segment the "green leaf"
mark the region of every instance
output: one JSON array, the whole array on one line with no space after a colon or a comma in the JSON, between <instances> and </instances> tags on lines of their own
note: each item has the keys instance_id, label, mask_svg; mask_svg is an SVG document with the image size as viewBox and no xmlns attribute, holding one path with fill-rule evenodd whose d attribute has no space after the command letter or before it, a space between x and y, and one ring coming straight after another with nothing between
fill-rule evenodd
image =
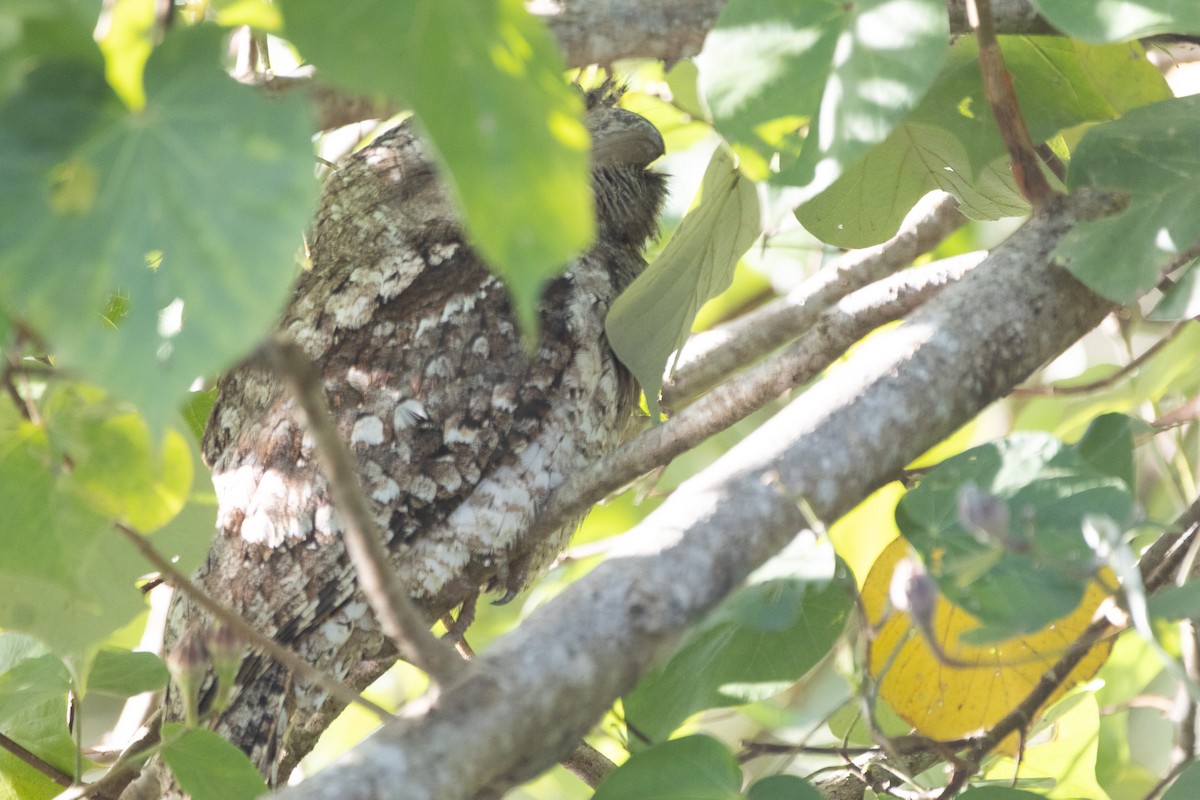
<instances>
[{"instance_id":1,"label":"green leaf","mask_svg":"<svg viewBox=\"0 0 1200 800\"><path fill-rule=\"evenodd\" d=\"M47 62L33 71L0 112L0 213L7 221L0 229L0 298L8 313L40 333L60 364L137 403L154 428L177 413L178 404L195 377L214 372L246 353L268 330L296 272L294 262L314 194L308 112L301 98L268 99L222 74L217 63L221 39L219 30L201 27L173 32L148 60L145 77L147 106L133 114L111 94L97 65L74 61ZM120 318L105 318L106 309L125 309Z\"/></svg>"},{"instance_id":2,"label":"green leaf","mask_svg":"<svg viewBox=\"0 0 1200 800\"><path fill-rule=\"evenodd\" d=\"M1134 475L1133 442L1134 426L1142 423L1127 415L1109 412L1094 419L1078 442L1074 446L1082 460L1102 474L1120 479L1131 492L1135 488Z\"/></svg>"},{"instance_id":3,"label":"green leaf","mask_svg":"<svg viewBox=\"0 0 1200 800\"><path fill-rule=\"evenodd\" d=\"M1200 6L1191 0L1139 0L1110 5L1102 3L1081 3L1076 0L1034 0L1034 4L1049 23L1064 34L1097 43L1121 41L1165 33L1182 34L1200 34Z\"/></svg>"},{"instance_id":4,"label":"green leaf","mask_svg":"<svg viewBox=\"0 0 1200 800\"><path fill-rule=\"evenodd\" d=\"M212 731L205 729L185 729L180 723L165 723L162 730L164 745L162 751L163 757L184 790L195 800L252 800L267 793L268 789L262 777L244 753Z\"/></svg>"},{"instance_id":5,"label":"green leaf","mask_svg":"<svg viewBox=\"0 0 1200 800\"><path fill-rule=\"evenodd\" d=\"M218 390L214 387L189 393L183 408L182 415L188 429L198 444L202 441L208 418L215 403Z\"/></svg>"},{"instance_id":6,"label":"green leaf","mask_svg":"<svg viewBox=\"0 0 1200 800\"><path fill-rule=\"evenodd\" d=\"M130 697L145 692L161 690L166 686L168 679L167 669L160 658L152 653L123 650L102 649L97 654L88 677L88 691L124 697Z\"/></svg>"},{"instance_id":7,"label":"green leaf","mask_svg":"<svg viewBox=\"0 0 1200 800\"><path fill-rule=\"evenodd\" d=\"M43 403L42 412L54 446L70 458L73 468L62 477L62 487L85 499L95 511L120 521L141 532L153 532L174 517L183 507L193 480L193 464L190 446L184 435L172 429L162 431L156 442L146 422L135 413L106 401L102 393L87 386L63 386L47 395Z\"/></svg>"},{"instance_id":8,"label":"green leaf","mask_svg":"<svg viewBox=\"0 0 1200 800\"><path fill-rule=\"evenodd\" d=\"M748 585L715 610L689 632L672 658L641 681L635 690L622 700L628 723L651 741L663 740L691 714L707 708L742 704L778 693L805 674L826 655L843 630L852 606L852 585L848 569L828 551L796 546L756 573Z\"/></svg>"},{"instance_id":9,"label":"green leaf","mask_svg":"<svg viewBox=\"0 0 1200 800\"><path fill-rule=\"evenodd\" d=\"M93 0L6 0L0 7L0 79L0 104L24 75L46 58L60 59L68 57L90 62L97 67L103 66L101 56L91 35L95 27L98 9Z\"/></svg>"},{"instance_id":10,"label":"green leaf","mask_svg":"<svg viewBox=\"0 0 1200 800\"><path fill-rule=\"evenodd\" d=\"M751 785L746 796L748 800L823 800L824 795L807 781L795 775L774 775L759 780Z\"/></svg>"},{"instance_id":11,"label":"green leaf","mask_svg":"<svg viewBox=\"0 0 1200 800\"><path fill-rule=\"evenodd\" d=\"M1200 763L1193 763L1183 770L1162 796L1160 800L1191 800L1200 795Z\"/></svg>"},{"instance_id":12,"label":"green leaf","mask_svg":"<svg viewBox=\"0 0 1200 800\"><path fill-rule=\"evenodd\" d=\"M1133 500L1127 483L1095 468L1076 450L1045 434L1022 433L979 447L944 461L899 501L895 517L902 534L917 549L945 597L980 619L984 630L971 634L974 644L1033 632L1075 610L1086 586L1095 571L1094 556L1083 535L1083 521L1087 515L1103 515L1122 526L1131 521ZM983 502L999 504L986 513L963 511L969 492L983 495ZM1110 464L1123 460L1111 453L1102 460Z\"/></svg>"},{"instance_id":13,"label":"green leaf","mask_svg":"<svg viewBox=\"0 0 1200 800\"><path fill-rule=\"evenodd\" d=\"M89 499L81 496L66 473L60 470L61 458L51 446L46 430L24 422L15 429L0 431L0 507L5 508L5 533L0 538L0 627L35 634L63 658L80 655L139 613L145 606L133 582L147 568L131 547L112 530L110 518L95 511Z\"/></svg>"},{"instance_id":14,"label":"green leaf","mask_svg":"<svg viewBox=\"0 0 1200 800\"><path fill-rule=\"evenodd\" d=\"M1181 585L1170 586L1148 597L1147 602L1148 610L1151 615L1165 620L1178 620L1196 618L1200 618L1200 580L1191 580Z\"/></svg>"},{"instance_id":15,"label":"green leaf","mask_svg":"<svg viewBox=\"0 0 1200 800\"><path fill-rule=\"evenodd\" d=\"M946 50L949 33L944 2L925 0L899 4L886 0L846 3L836 0L735 0L724 7L697 60L704 92L717 130L745 157L741 167L753 178L806 187L804 198L820 191L875 144L882 141L931 84Z\"/></svg>"},{"instance_id":16,"label":"green leaf","mask_svg":"<svg viewBox=\"0 0 1200 800\"><path fill-rule=\"evenodd\" d=\"M605 778L597 788L593 800L708 800L733 800L740 797L742 772L732 754L723 744L708 736L696 735L661 743L634 755Z\"/></svg>"},{"instance_id":17,"label":"green leaf","mask_svg":"<svg viewBox=\"0 0 1200 800\"><path fill-rule=\"evenodd\" d=\"M976 43L970 36L955 40L941 73L919 104L892 133L825 191L796 211L801 224L824 241L846 247L863 247L881 242L893 235L917 199L938 188L957 195L967 216L984 220L1025 213L1028 207L1017 192L1008 165L1007 152L982 88ZM1061 37L1001 37L1005 61L1012 75L1023 114L1035 142L1047 141L1058 132L1087 121L1113 119L1128 109L1171 96L1159 72L1146 61L1139 43L1098 47Z\"/></svg>"},{"instance_id":18,"label":"green leaf","mask_svg":"<svg viewBox=\"0 0 1200 800\"><path fill-rule=\"evenodd\" d=\"M527 330L533 330L534 312L543 282L557 274L594 236L593 202L588 175L588 136L581 120L581 98L561 78L564 68L556 46L541 23L526 12L520 0L366 0L334 9L324 0L287 0L283 5L286 35L328 80L357 91L403 99L412 106L437 151L459 201L473 243L508 286ZM329 35L334 22L340 35Z\"/></svg>"},{"instance_id":19,"label":"green leaf","mask_svg":"<svg viewBox=\"0 0 1200 800\"><path fill-rule=\"evenodd\" d=\"M1045 796L1022 790L1008 787L992 786L972 788L960 795L960 800L1042 800Z\"/></svg>"},{"instance_id":20,"label":"green leaf","mask_svg":"<svg viewBox=\"0 0 1200 800\"><path fill-rule=\"evenodd\" d=\"M738 260L758 235L759 221L758 203L753 185L740 175L728 155L718 147L703 177L697 202L683 220L657 259L616 299L605 322L607 336L620 361L635 375L642 387L653 419L659 419L658 393L669 356L682 345L702 304L729 287Z\"/></svg>"},{"instance_id":21,"label":"green leaf","mask_svg":"<svg viewBox=\"0 0 1200 800\"><path fill-rule=\"evenodd\" d=\"M1132 111L1119 120L1093 128L1082 139L1071 162L1068 184L1071 189L1092 186L1129 193L1129 206L1122 214L1077 225L1059 244L1054 253L1074 275L1094 291L1118 303L1129 303L1158 282L1160 272L1171 259L1200 241L1200 164L1194 145L1200 136L1200 95L1166 101Z\"/></svg>"},{"instance_id":22,"label":"green leaf","mask_svg":"<svg viewBox=\"0 0 1200 800\"><path fill-rule=\"evenodd\" d=\"M68 773L74 770L75 746L67 727L67 692L70 684L67 671L61 660L48 653L44 645L31 637L11 632L2 632L0 636L0 731L47 762ZM0 753L0 797L29 798L53 797L61 790L43 776L30 770L7 753Z\"/></svg>"}]
</instances>

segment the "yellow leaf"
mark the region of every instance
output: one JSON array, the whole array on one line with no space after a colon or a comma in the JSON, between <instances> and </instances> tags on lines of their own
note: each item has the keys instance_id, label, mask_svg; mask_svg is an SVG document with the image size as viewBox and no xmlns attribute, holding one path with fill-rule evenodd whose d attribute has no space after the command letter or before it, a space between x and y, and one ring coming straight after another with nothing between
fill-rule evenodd
<instances>
[{"instance_id":1,"label":"yellow leaf","mask_svg":"<svg viewBox=\"0 0 1200 800\"><path fill-rule=\"evenodd\" d=\"M1090 584L1077 610L1031 635L982 646L963 643L960 636L980 625L978 619L938 595L931 632L940 654L914 626L908 615L888 608L888 594L894 568L910 552L904 539L896 539L878 557L862 588L862 600L869 622L876 631L867 668L879 684L879 695L919 733L935 739L955 739L993 725L1020 704L1045 673L1089 624L1095 611L1107 594L1097 583ZM1063 696L1070 688L1093 676L1109 655L1112 644L1110 640L1096 645L1050 698L1047 706ZM1011 752L1016 746L1012 736L1002 748Z\"/></svg>"}]
</instances>

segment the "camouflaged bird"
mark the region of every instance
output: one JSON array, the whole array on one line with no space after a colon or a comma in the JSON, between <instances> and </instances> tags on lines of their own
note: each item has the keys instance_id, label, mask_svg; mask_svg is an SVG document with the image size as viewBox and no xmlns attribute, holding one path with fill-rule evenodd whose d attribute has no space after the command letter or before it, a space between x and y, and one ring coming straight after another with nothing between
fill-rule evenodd
<instances>
[{"instance_id":1,"label":"camouflaged bird","mask_svg":"<svg viewBox=\"0 0 1200 800\"><path fill-rule=\"evenodd\" d=\"M574 525L535 542L522 538L541 504L562 481L618 444L636 407L636 384L609 348L602 323L615 297L644 268L643 247L656 232L665 179L646 167L664 151L661 136L646 119L614 106L620 92L607 87L587 93L586 123L593 140L592 174L598 235L594 245L545 289L537 348L533 355L523 346L506 289L472 248L428 150L409 123L391 130L337 167L325 185L310 243L312 269L302 275L278 330L301 346L317 365L340 433L351 448L396 569L431 622L488 590L512 595L563 551ZM251 363L223 377L202 446L219 498L218 535L196 580L212 595L317 667L361 689L396 658L358 589L340 537L340 523L294 400L269 371ZM282 783L342 704L263 655L253 654L243 663L232 703L212 727L245 751L273 785ZM208 620L189 599L179 596L169 617L168 642ZM180 716L178 697L168 699L168 718Z\"/></svg>"}]
</instances>

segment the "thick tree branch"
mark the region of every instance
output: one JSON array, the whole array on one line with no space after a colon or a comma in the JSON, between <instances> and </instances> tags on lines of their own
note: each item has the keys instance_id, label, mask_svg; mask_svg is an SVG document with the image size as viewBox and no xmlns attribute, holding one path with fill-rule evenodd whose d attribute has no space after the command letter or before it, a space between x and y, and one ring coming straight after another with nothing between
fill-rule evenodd
<instances>
[{"instance_id":1,"label":"thick tree branch","mask_svg":"<svg viewBox=\"0 0 1200 800\"><path fill-rule=\"evenodd\" d=\"M541 772L570 750L608 706L671 649L686 628L731 593L756 568L809 526L799 501L805 501L822 521L834 520L924 452L1097 324L1112 307L1048 261L1055 244L1079 220L1114 211L1109 199L1091 194L1052 203L967 277L952 286L887 337L872 339L816 386L679 489L637 527L640 538L543 607L469 666L466 675L431 707L388 725L341 762L280 795L291 798L376 798L404 785L407 798L492 798Z\"/></svg>"},{"instance_id":2,"label":"thick tree branch","mask_svg":"<svg viewBox=\"0 0 1200 800\"><path fill-rule=\"evenodd\" d=\"M622 58L656 58L670 63L697 54L727 0L662 0L652 3L636 0L528 0L525 7L544 20L558 41L569 66L578 67L595 63L608 64ZM1037 13L1030 0L993 0L993 13L997 31L1002 34L1052 34L1056 32ZM966 17L965 0L946 0L953 34L971 32Z\"/></svg>"}]
</instances>

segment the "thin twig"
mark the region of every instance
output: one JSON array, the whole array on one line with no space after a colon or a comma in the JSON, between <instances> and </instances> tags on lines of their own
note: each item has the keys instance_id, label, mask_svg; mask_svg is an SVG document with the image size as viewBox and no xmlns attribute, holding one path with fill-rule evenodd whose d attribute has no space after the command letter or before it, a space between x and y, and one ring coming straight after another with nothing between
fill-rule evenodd
<instances>
[{"instance_id":1,"label":"thin twig","mask_svg":"<svg viewBox=\"0 0 1200 800\"><path fill-rule=\"evenodd\" d=\"M261 633L237 613L230 610L193 583L181 573L138 532L120 523L114 523L114 527L135 547L144 558L158 570L175 589L189 596L220 621L228 625L238 637L253 647L263 651L301 677L327 690L346 704L354 703L369 710L385 722L394 718L391 713L360 695L338 680L315 668L306 661L273 639Z\"/></svg>"},{"instance_id":2,"label":"thin twig","mask_svg":"<svg viewBox=\"0 0 1200 800\"><path fill-rule=\"evenodd\" d=\"M113 764L103 776L89 784L73 786L56 796L53 800L85 800L89 798L116 798L133 779L137 777L138 771L147 758L156 751L160 742L161 718L161 708L146 724L144 734L126 747Z\"/></svg>"},{"instance_id":3,"label":"thin twig","mask_svg":"<svg viewBox=\"0 0 1200 800\"><path fill-rule=\"evenodd\" d=\"M335 507L341 512L346 549L356 572L359 587L371 605L383 630L395 643L402 658L427 673L436 686L445 687L463 670L463 662L452 649L433 635L390 562L382 535L367 503L352 456L337 432L336 425L328 409L320 377L307 355L292 342L272 338L263 348L265 357L290 390L305 413L309 433L313 436L316 452L327 478Z\"/></svg>"},{"instance_id":4,"label":"thin twig","mask_svg":"<svg viewBox=\"0 0 1200 800\"><path fill-rule=\"evenodd\" d=\"M1002 52L996 37L996 28L990 0L967 0L967 14L970 25L978 37L980 63L985 93L992 108L996 123L1012 159L1012 171L1019 190L1035 209L1042 207L1056 193L1042 172L1041 163L1020 110L1011 75L1005 66Z\"/></svg>"},{"instance_id":5,"label":"thin twig","mask_svg":"<svg viewBox=\"0 0 1200 800\"><path fill-rule=\"evenodd\" d=\"M1188 323L1179 323L1174 326L1162 337L1138 356L1112 373L1096 380L1087 383L1067 386L1054 385L1044 386L1018 387L1013 393L1014 396L1063 396L1085 394L1106 389L1137 370L1181 334Z\"/></svg>"},{"instance_id":6,"label":"thin twig","mask_svg":"<svg viewBox=\"0 0 1200 800\"><path fill-rule=\"evenodd\" d=\"M0 747L58 784L65 787L71 786L73 782L72 776L53 766L8 737L0 733Z\"/></svg>"},{"instance_id":7,"label":"thin twig","mask_svg":"<svg viewBox=\"0 0 1200 800\"><path fill-rule=\"evenodd\" d=\"M594 790L603 778L618 766L597 749L585 741L580 741L576 747L560 764Z\"/></svg>"}]
</instances>

